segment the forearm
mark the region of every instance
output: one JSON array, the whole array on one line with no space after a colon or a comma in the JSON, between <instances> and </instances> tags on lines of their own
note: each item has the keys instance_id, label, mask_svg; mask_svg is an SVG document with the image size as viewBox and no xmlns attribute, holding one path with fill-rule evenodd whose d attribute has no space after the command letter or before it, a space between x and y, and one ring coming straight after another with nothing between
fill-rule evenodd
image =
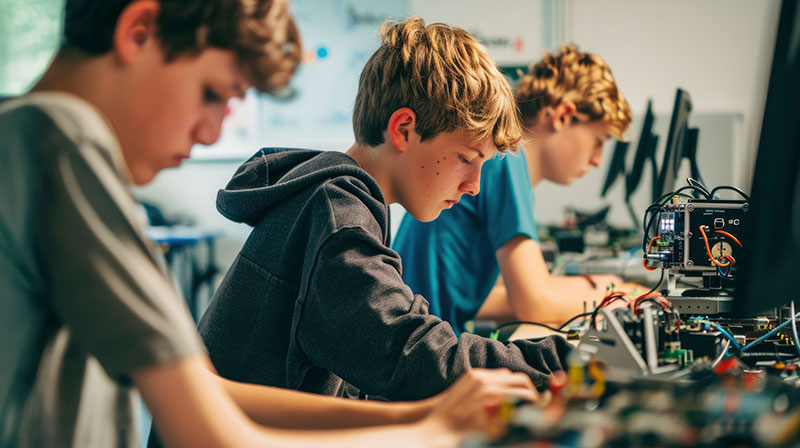
<instances>
[{"instance_id":1,"label":"forearm","mask_svg":"<svg viewBox=\"0 0 800 448\"><path fill-rule=\"evenodd\" d=\"M419 421L428 414L438 400L434 398L414 402L392 403L345 399L258 385L239 383L215 376L227 392L245 413L253 420L261 424L278 428L295 429L337 429L408 423Z\"/></svg>"},{"instance_id":2,"label":"forearm","mask_svg":"<svg viewBox=\"0 0 800 448\"><path fill-rule=\"evenodd\" d=\"M511 306L506 288L501 276L489 294L476 315L476 319L481 319L492 320L498 323L508 322L518 320Z\"/></svg>"},{"instance_id":3,"label":"forearm","mask_svg":"<svg viewBox=\"0 0 800 448\"><path fill-rule=\"evenodd\" d=\"M599 302L603 297L605 292L602 285L594 286L584 277L563 277L551 275L536 242L521 236L512 239L497 251L498 262L507 294L507 299L517 319L522 320L553 323L562 322L577 314L584 312L584 303L586 303L586 310L591 309L593 300Z\"/></svg>"},{"instance_id":4,"label":"forearm","mask_svg":"<svg viewBox=\"0 0 800 448\"><path fill-rule=\"evenodd\" d=\"M383 447L406 446L455 446L466 432L447 425L442 419L427 418L413 423L389 425L377 427L325 430L283 429L257 425L247 417L205 367L200 357L194 357L168 364L144 369L133 373L133 379L153 416L154 426L166 447L191 447L200 446L217 447L234 446L238 447L273 446L285 447L332 446L372 447L379 444ZM319 413L311 412L302 417L310 420L319 417ZM265 398L264 406L275 405L271 395Z\"/></svg>"},{"instance_id":5,"label":"forearm","mask_svg":"<svg viewBox=\"0 0 800 448\"><path fill-rule=\"evenodd\" d=\"M343 446L354 447L372 447L379 446L383 448L415 446L436 448L457 446L464 439L465 433L459 434L450 429L429 420L425 420L409 424L383 426L375 428L308 431L280 429L264 429L263 433L270 446L291 447L339 447Z\"/></svg>"},{"instance_id":6,"label":"forearm","mask_svg":"<svg viewBox=\"0 0 800 448\"><path fill-rule=\"evenodd\" d=\"M578 314L592 310L596 304L602 300L605 292L591 286L584 277L567 277L549 276L536 287L531 289L525 297L518 300L511 298L510 302L516 317L520 320L554 323L561 323Z\"/></svg>"}]
</instances>

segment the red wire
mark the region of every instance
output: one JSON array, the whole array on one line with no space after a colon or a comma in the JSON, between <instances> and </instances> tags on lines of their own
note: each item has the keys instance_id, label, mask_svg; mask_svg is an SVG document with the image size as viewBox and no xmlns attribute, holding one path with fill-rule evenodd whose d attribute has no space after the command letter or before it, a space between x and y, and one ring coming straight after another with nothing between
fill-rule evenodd
<instances>
[{"instance_id":1,"label":"red wire","mask_svg":"<svg viewBox=\"0 0 800 448\"><path fill-rule=\"evenodd\" d=\"M647 251L648 255L650 253L653 243L657 240L661 239L661 236L656 236L650 240ZM647 266L646 259L644 257L642 263L645 269L653 271L653 270L657 270L659 268Z\"/></svg>"},{"instance_id":2,"label":"red wire","mask_svg":"<svg viewBox=\"0 0 800 448\"><path fill-rule=\"evenodd\" d=\"M724 264L719 262L713 257L708 240L708 238L705 232L704 225L700 225L699 228L702 236L704 240L707 251L708 256L712 262L714 264L720 267L725 267L730 266L731 262Z\"/></svg>"},{"instance_id":3,"label":"red wire","mask_svg":"<svg viewBox=\"0 0 800 448\"><path fill-rule=\"evenodd\" d=\"M728 232L720 230L715 230L715 233L719 233L724 235L730 238L736 242L740 247L743 247L742 243L733 235Z\"/></svg>"}]
</instances>

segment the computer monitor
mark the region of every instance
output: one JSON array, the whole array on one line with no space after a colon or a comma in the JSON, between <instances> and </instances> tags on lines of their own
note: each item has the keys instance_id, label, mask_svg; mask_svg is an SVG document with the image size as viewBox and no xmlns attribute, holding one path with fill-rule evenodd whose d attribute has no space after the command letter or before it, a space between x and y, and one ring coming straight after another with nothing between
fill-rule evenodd
<instances>
[{"instance_id":1,"label":"computer monitor","mask_svg":"<svg viewBox=\"0 0 800 448\"><path fill-rule=\"evenodd\" d=\"M694 179L702 182L696 160L696 150L699 131L695 128L689 128L688 123L689 115L692 109L692 103L688 92L678 88L673 109L665 147L663 160L658 178L658 185L653 194L654 201L661 196L674 190L677 175L681 162L685 158L689 159L691 166L691 174Z\"/></svg>"},{"instance_id":2,"label":"computer monitor","mask_svg":"<svg viewBox=\"0 0 800 448\"><path fill-rule=\"evenodd\" d=\"M800 298L797 262L800 251L800 130L800 29L800 11L797 0L784 0L781 8L778 30L753 179L751 201L752 215L744 230L745 239L751 243L743 247L742 259L737 277L734 311L740 315L751 315L783 305Z\"/></svg>"},{"instance_id":3,"label":"computer monitor","mask_svg":"<svg viewBox=\"0 0 800 448\"><path fill-rule=\"evenodd\" d=\"M627 153L629 142L617 141L615 147L608 169L601 193L601 197L605 197L611 187L615 182L617 178L625 176L626 167L625 166L625 160Z\"/></svg>"},{"instance_id":4,"label":"computer monitor","mask_svg":"<svg viewBox=\"0 0 800 448\"><path fill-rule=\"evenodd\" d=\"M652 133L652 128L654 120L654 116L652 110L652 100L648 100L647 108L643 119L642 128L630 172L626 175L626 202L630 205L630 198L638 187L641 180L646 162L649 160L652 168L653 183L653 188L655 188L658 177L655 155L658 140L658 136Z\"/></svg>"}]
</instances>

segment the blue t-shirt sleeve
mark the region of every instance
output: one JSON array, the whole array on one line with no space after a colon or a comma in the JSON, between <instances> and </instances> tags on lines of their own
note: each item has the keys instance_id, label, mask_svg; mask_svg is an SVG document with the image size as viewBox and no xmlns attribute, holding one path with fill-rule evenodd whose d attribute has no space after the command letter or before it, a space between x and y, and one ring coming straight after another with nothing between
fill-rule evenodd
<instances>
[{"instance_id":1,"label":"blue t-shirt sleeve","mask_svg":"<svg viewBox=\"0 0 800 448\"><path fill-rule=\"evenodd\" d=\"M534 200L533 191L524 155L520 154L510 154L487 161L482 172L481 191L478 198L486 220L486 227L491 246L496 251L516 235L523 235L538 242L538 230L534 220Z\"/></svg>"}]
</instances>

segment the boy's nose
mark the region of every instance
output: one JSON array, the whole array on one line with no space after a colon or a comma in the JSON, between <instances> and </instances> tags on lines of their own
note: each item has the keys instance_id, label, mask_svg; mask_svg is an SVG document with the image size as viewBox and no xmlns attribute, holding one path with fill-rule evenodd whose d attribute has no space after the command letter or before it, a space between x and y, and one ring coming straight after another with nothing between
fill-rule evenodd
<instances>
[{"instance_id":1,"label":"boy's nose","mask_svg":"<svg viewBox=\"0 0 800 448\"><path fill-rule=\"evenodd\" d=\"M477 170L477 174L475 174L470 178L461 184L460 190L465 193L474 196L478 194L480 190L480 170Z\"/></svg>"},{"instance_id":2,"label":"boy's nose","mask_svg":"<svg viewBox=\"0 0 800 448\"><path fill-rule=\"evenodd\" d=\"M478 195L479 191L479 185L464 183L466 184L463 184L462 192L463 192L472 196Z\"/></svg>"},{"instance_id":3,"label":"boy's nose","mask_svg":"<svg viewBox=\"0 0 800 448\"><path fill-rule=\"evenodd\" d=\"M211 118L207 118L198 123L194 129L192 138L197 143L205 145L210 145L216 142L219 138L221 131L222 119Z\"/></svg>"},{"instance_id":4,"label":"boy's nose","mask_svg":"<svg viewBox=\"0 0 800 448\"><path fill-rule=\"evenodd\" d=\"M599 167L601 165L602 161L603 148L602 146L593 151L593 152L589 162L591 166L595 167Z\"/></svg>"}]
</instances>

